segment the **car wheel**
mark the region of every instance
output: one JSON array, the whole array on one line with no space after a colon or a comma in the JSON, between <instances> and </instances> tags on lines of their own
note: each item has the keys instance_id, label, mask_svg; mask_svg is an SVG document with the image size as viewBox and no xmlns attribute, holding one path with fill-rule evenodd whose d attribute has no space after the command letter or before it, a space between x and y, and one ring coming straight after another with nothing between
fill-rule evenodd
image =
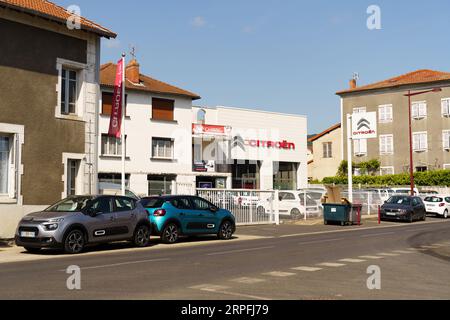
<instances>
[{"instance_id":1,"label":"car wheel","mask_svg":"<svg viewBox=\"0 0 450 320\"><path fill-rule=\"evenodd\" d=\"M69 232L66 237L64 243L64 251L67 253L72 254L76 254L80 253L84 250L86 241L84 233L80 230L76 229Z\"/></svg>"},{"instance_id":2,"label":"car wheel","mask_svg":"<svg viewBox=\"0 0 450 320\"><path fill-rule=\"evenodd\" d=\"M411 214L408 221L409 223L413 223L414 222L413 218L413 214Z\"/></svg>"},{"instance_id":3,"label":"car wheel","mask_svg":"<svg viewBox=\"0 0 450 320\"><path fill-rule=\"evenodd\" d=\"M301 213L299 209L295 208L293 208L290 213L291 217L296 220L300 219Z\"/></svg>"},{"instance_id":4,"label":"car wheel","mask_svg":"<svg viewBox=\"0 0 450 320\"><path fill-rule=\"evenodd\" d=\"M229 221L224 221L221 225L219 230L218 237L219 239L224 240L228 240L232 238L234 232L232 223Z\"/></svg>"},{"instance_id":5,"label":"car wheel","mask_svg":"<svg viewBox=\"0 0 450 320\"><path fill-rule=\"evenodd\" d=\"M24 247L25 250L30 253L37 253L41 251L41 248L36 248Z\"/></svg>"},{"instance_id":6,"label":"car wheel","mask_svg":"<svg viewBox=\"0 0 450 320\"><path fill-rule=\"evenodd\" d=\"M178 241L179 237L179 230L178 226L174 223L169 223L164 229L161 236L161 241L162 239L163 243L170 244L176 243Z\"/></svg>"},{"instance_id":7,"label":"car wheel","mask_svg":"<svg viewBox=\"0 0 450 320\"><path fill-rule=\"evenodd\" d=\"M422 221L426 221L427 219L427 214L425 213L422 219Z\"/></svg>"},{"instance_id":8,"label":"car wheel","mask_svg":"<svg viewBox=\"0 0 450 320\"><path fill-rule=\"evenodd\" d=\"M443 217L444 219L448 219L448 210L445 210L444 213Z\"/></svg>"},{"instance_id":9,"label":"car wheel","mask_svg":"<svg viewBox=\"0 0 450 320\"><path fill-rule=\"evenodd\" d=\"M136 228L134 235L133 242L133 244L137 247L147 247L150 241L150 228L146 225L141 225Z\"/></svg>"}]
</instances>

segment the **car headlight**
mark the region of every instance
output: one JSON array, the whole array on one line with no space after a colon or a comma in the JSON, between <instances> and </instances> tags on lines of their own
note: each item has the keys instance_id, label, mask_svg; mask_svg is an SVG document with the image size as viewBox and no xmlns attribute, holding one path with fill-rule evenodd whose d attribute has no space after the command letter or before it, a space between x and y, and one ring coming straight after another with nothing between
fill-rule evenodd
<instances>
[{"instance_id":1,"label":"car headlight","mask_svg":"<svg viewBox=\"0 0 450 320\"><path fill-rule=\"evenodd\" d=\"M59 223L46 223L48 224L44 224L44 228L49 231L53 231L57 229L59 225L57 224Z\"/></svg>"}]
</instances>

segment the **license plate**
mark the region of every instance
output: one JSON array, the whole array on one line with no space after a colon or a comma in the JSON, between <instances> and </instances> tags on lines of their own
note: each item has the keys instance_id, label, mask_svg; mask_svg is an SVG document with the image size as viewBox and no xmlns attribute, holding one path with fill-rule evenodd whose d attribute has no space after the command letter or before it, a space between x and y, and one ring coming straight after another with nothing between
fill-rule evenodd
<instances>
[{"instance_id":1,"label":"license plate","mask_svg":"<svg viewBox=\"0 0 450 320\"><path fill-rule=\"evenodd\" d=\"M34 238L36 236L35 233L36 232L22 232L20 233L21 237L28 238Z\"/></svg>"},{"instance_id":2,"label":"license plate","mask_svg":"<svg viewBox=\"0 0 450 320\"><path fill-rule=\"evenodd\" d=\"M386 212L386 215L391 216L396 216L396 213L390 212Z\"/></svg>"}]
</instances>

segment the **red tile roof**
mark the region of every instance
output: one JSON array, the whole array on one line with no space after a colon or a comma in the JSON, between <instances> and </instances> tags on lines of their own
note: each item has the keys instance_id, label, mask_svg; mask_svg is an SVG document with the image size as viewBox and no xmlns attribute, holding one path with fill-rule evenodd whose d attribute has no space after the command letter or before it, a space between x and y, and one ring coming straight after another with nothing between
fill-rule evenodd
<instances>
[{"instance_id":1,"label":"red tile roof","mask_svg":"<svg viewBox=\"0 0 450 320\"><path fill-rule=\"evenodd\" d=\"M0 0L0 7L5 7L36 15L56 22L65 23L71 15L66 9L51 2L46 0ZM86 18L81 17L81 25L82 29L95 33L108 38L115 38L117 35L108 29Z\"/></svg>"},{"instance_id":2,"label":"red tile roof","mask_svg":"<svg viewBox=\"0 0 450 320\"><path fill-rule=\"evenodd\" d=\"M316 135L308 139L308 142L313 142L318 139L325 135L330 133L335 130L339 128L341 128L341 123L338 123L323 131L323 132Z\"/></svg>"},{"instance_id":3,"label":"red tile roof","mask_svg":"<svg viewBox=\"0 0 450 320\"><path fill-rule=\"evenodd\" d=\"M382 81L371 84L337 92L336 94L339 95L356 92L365 91L388 88L392 88L407 85L422 84L429 83L433 83L443 81L450 81L450 73L424 69L412 72Z\"/></svg>"},{"instance_id":4,"label":"red tile roof","mask_svg":"<svg viewBox=\"0 0 450 320\"><path fill-rule=\"evenodd\" d=\"M127 80L126 83L126 89L136 90L139 91L143 91L160 94L166 94L179 96L183 96L196 100L202 98L196 94L163 82L152 78L148 76L140 74L140 84L135 84ZM113 87L115 82L115 77L117 65L112 63L108 63L101 66L100 71L100 84L103 86Z\"/></svg>"}]
</instances>

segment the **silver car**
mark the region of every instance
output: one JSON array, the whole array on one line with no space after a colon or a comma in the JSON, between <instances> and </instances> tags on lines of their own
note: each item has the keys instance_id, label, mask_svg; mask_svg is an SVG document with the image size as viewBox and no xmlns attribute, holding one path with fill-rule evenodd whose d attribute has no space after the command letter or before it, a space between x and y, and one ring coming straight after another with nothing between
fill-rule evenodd
<instances>
[{"instance_id":1,"label":"silver car","mask_svg":"<svg viewBox=\"0 0 450 320\"><path fill-rule=\"evenodd\" d=\"M33 213L26 216L21 220L16 230L15 241L17 246L21 246L30 252L37 252L43 248L62 248L66 253L75 254L82 252L86 245L117 241L129 240L139 247L147 246L150 240L151 228L148 213L136 199L128 197L101 195L103 196L72 196L61 201L41 212Z\"/></svg>"}]
</instances>

